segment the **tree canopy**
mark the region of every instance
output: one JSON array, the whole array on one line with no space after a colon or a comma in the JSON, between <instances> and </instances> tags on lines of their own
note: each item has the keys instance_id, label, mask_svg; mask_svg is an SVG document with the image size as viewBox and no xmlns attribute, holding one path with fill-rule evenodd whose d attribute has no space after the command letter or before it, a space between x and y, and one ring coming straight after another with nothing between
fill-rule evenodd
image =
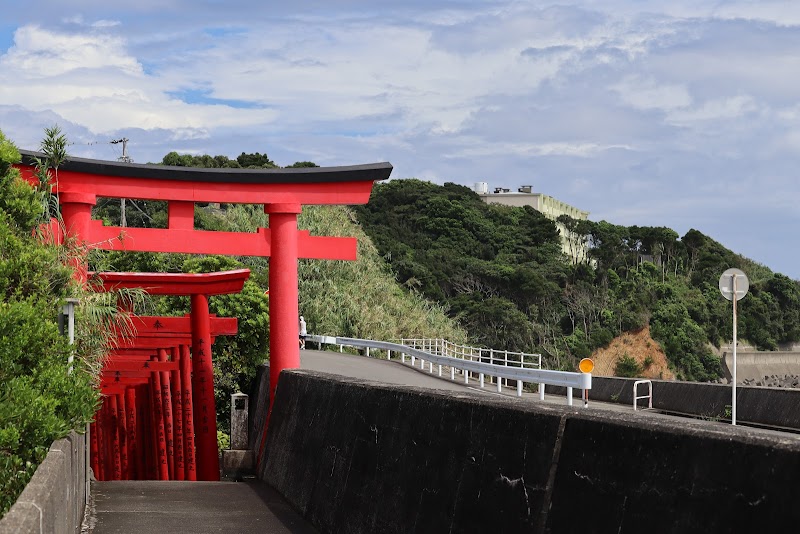
<instances>
[{"instance_id":1,"label":"tree canopy","mask_svg":"<svg viewBox=\"0 0 800 534\"><path fill-rule=\"evenodd\" d=\"M735 254L695 229L681 238L674 230L662 227L619 226L605 221L578 221L562 215L557 221L567 229L571 248L586 247L585 259L569 259L562 253L556 224L532 208L487 205L469 188L449 183L440 186L409 178L376 185L369 203L356 209L360 221L396 274L398 281L442 305L467 328L471 338L491 348L543 352L555 367L573 368L577 360L604 346L623 331L637 330L649 324L654 338L661 343L679 377L695 380L711 380L721 375L720 361L711 350L732 337L732 319L717 286L720 274L729 267L739 267L751 275L751 294L740 308L740 336L763 350L800 341L800 283Z\"/></svg>"}]
</instances>

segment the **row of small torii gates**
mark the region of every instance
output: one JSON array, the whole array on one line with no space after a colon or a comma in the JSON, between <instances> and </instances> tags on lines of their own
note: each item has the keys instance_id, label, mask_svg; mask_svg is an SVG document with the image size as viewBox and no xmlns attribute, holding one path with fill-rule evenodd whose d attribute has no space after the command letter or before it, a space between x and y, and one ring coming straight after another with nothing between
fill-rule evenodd
<instances>
[{"instance_id":1,"label":"row of small torii gates","mask_svg":"<svg viewBox=\"0 0 800 534\"><path fill-rule=\"evenodd\" d=\"M94 249L270 257L270 406L281 370L299 367L298 324L298 259L355 260L357 244L355 238L316 236L297 229L297 217L304 205L363 204L368 201L374 182L388 178L393 167L388 163L343 167L283 169L205 169L134 164L73 158L59 167L53 191L59 196L63 225L51 224L59 239L68 236ZM211 346L217 336L237 333L237 318L222 318L209 315L208 297L239 292L250 273L246 269L218 273L198 274L146 273L92 273L101 281L104 292L120 288L141 288L155 295L179 295L191 297L191 313L184 317L134 317L135 337L122 339L105 363L100 384L103 402L90 429L91 465L98 480L148 479L167 480L220 480ZM98 198L125 198L168 201L168 228L162 229L105 226L90 217ZM194 229L194 203L262 204L270 225L253 233L206 231ZM18 166L24 179L34 183L35 152L21 151L24 158ZM88 279L85 265L77 265L79 277Z\"/></svg>"}]
</instances>

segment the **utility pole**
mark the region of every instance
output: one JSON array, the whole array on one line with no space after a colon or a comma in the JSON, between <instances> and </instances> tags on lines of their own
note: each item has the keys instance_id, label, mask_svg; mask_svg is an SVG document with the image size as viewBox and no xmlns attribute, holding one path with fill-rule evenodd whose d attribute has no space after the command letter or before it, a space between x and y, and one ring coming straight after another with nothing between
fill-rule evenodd
<instances>
[{"instance_id":1,"label":"utility pole","mask_svg":"<svg viewBox=\"0 0 800 534\"><path fill-rule=\"evenodd\" d=\"M122 143L123 148L122 155L117 160L126 163L131 163L134 161L127 155L127 142L130 140L127 138L122 138L118 140L113 140L109 142L112 144L117 144ZM127 227L126 214L126 199L122 198L120 206L120 227Z\"/></svg>"}]
</instances>

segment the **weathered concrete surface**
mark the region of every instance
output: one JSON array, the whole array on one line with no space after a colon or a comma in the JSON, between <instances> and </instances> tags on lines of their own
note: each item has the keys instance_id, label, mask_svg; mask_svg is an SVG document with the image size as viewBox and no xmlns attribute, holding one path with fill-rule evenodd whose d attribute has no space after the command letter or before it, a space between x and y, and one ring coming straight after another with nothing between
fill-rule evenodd
<instances>
[{"instance_id":1,"label":"weathered concrete surface","mask_svg":"<svg viewBox=\"0 0 800 534\"><path fill-rule=\"evenodd\" d=\"M267 440L267 455L259 474L322 532L640 532L731 532L757 528L761 533L796 527L800 518L800 507L795 506L795 478L800 469L800 438L715 423L644 416L640 414L582 410L515 399L405 388L307 371L289 371L281 375Z\"/></svg>"},{"instance_id":2,"label":"weathered concrete surface","mask_svg":"<svg viewBox=\"0 0 800 534\"><path fill-rule=\"evenodd\" d=\"M737 384L747 379L761 380L766 376L775 375L779 376L800 374L800 351L769 351L737 350ZM728 381L732 381L733 352L722 352L723 372Z\"/></svg>"},{"instance_id":3,"label":"weathered concrete surface","mask_svg":"<svg viewBox=\"0 0 800 534\"><path fill-rule=\"evenodd\" d=\"M317 532L291 508L276 492L260 482L194 482L172 481L114 481L110 482L93 482L93 510L88 525L88 534L131 533L190 533L197 534L218 532L244 534L269 533L279 534L288 533L302 534Z\"/></svg>"},{"instance_id":4,"label":"weathered concrete surface","mask_svg":"<svg viewBox=\"0 0 800 534\"><path fill-rule=\"evenodd\" d=\"M0 533L16 534L41 533L72 534L79 531L86 503L85 494L86 487L85 436L73 432L66 438L58 440L52 444L45 459L40 465L16 502L0 522Z\"/></svg>"},{"instance_id":5,"label":"weathered concrete surface","mask_svg":"<svg viewBox=\"0 0 800 534\"><path fill-rule=\"evenodd\" d=\"M732 389L730 385L686 382L653 380L653 405L655 409L689 414L712 419L726 419L726 409L732 404ZM800 389L772 388L737 386L737 422L747 422L796 429L800 429ZM634 379L610 377L593 377L590 399L608 402L615 402L632 406ZM563 388L553 388L547 387L547 391L556 394L563 394ZM646 386L640 386L639 395L646 393ZM644 406L646 401L640 400L640 406ZM580 392L575 391L573 395L578 396Z\"/></svg>"}]
</instances>

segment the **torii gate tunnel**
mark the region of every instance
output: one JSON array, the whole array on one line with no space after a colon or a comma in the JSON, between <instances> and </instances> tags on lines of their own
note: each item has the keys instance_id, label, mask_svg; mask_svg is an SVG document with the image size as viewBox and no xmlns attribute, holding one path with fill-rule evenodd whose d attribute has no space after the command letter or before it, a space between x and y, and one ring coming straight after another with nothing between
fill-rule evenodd
<instances>
[{"instance_id":1,"label":"torii gate tunnel","mask_svg":"<svg viewBox=\"0 0 800 534\"><path fill-rule=\"evenodd\" d=\"M315 236L297 229L297 217L304 205L349 205L367 203L374 183L389 178L393 167L388 162L356 166L278 169L208 169L138 164L73 158L59 166L53 192L58 193L65 234L90 247L108 250L210 254L270 257L270 403L274 397L279 375L282 369L299 368L298 321L298 259L355 260L357 243L354 238ZM168 205L168 223L166 229L103 226L101 221L91 219L91 210L100 197L167 201ZM261 228L255 233L204 231L193 228L195 203L261 204L269 217L268 228ZM18 166L24 179L35 183L35 159L43 154L22 150L23 161Z\"/></svg>"}]
</instances>

